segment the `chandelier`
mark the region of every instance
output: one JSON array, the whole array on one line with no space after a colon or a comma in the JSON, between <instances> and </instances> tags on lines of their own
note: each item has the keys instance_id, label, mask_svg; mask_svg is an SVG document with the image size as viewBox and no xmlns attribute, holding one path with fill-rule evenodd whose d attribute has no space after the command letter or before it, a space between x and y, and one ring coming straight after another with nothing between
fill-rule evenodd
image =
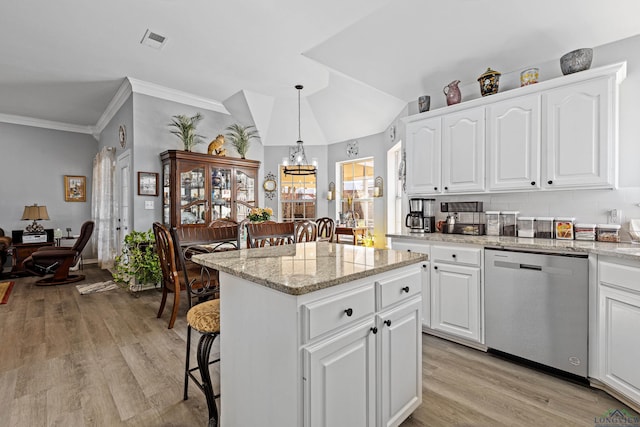
<instances>
[{"instance_id":1,"label":"chandelier","mask_svg":"<svg viewBox=\"0 0 640 427\"><path fill-rule=\"evenodd\" d=\"M290 147L289 160L292 164L286 164L284 168L284 173L287 175L294 175L298 176L307 175L315 175L317 171L315 164L310 164L307 160L303 145L303 142L301 138L300 125L300 92L303 88L302 84L294 86L298 91L298 138L296 147Z\"/></svg>"}]
</instances>

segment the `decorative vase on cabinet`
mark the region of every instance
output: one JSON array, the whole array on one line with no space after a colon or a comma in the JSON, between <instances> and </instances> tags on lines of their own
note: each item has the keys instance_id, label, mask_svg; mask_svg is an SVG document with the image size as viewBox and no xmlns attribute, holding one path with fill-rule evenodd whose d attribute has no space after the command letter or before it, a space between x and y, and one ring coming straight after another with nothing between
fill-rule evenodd
<instances>
[{"instance_id":1,"label":"decorative vase on cabinet","mask_svg":"<svg viewBox=\"0 0 640 427\"><path fill-rule=\"evenodd\" d=\"M460 103L461 101L461 93L458 85L460 82L460 80L454 80L442 89L444 94L445 94L447 103L448 106Z\"/></svg>"}]
</instances>

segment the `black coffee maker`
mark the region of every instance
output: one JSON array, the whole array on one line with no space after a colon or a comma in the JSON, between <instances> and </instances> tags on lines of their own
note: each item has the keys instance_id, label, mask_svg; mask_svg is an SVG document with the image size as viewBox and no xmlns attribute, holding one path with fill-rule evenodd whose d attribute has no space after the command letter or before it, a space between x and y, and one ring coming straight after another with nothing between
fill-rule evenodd
<instances>
[{"instance_id":1,"label":"black coffee maker","mask_svg":"<svg viewBox=\"0 0 640 427\"><path fill-rule=\"evenodd\" d=\"M430 233L435 232L435 213L434 211L435 199L415 198L411 198L409 201L409 213L406 217L405 222L406 227L408 227L412 233Z\"/></svg>"}]
</instances>

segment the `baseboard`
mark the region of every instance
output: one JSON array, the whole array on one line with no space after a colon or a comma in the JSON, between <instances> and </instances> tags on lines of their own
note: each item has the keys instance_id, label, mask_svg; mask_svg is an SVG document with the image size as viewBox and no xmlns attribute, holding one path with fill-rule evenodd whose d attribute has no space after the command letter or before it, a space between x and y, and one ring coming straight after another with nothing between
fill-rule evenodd
<instances>
[{"instance_id":1,"label":"baseboard","mask_svg":"<svg viewBox=\"0 0 640 427\"><path fill-rule=\"evenodd\" d=\"M448 340L453 342L473 348L478 350L486 352L488 348L486 345L476 342L471 341L458 337L439 331L423 326L422 329L424 333Z\"/></svg>"},{"instance_id":2,"label":"baseboard","mask_svg":"<svg viewBox=\"0 0 640 427\"><path fill-rule=\"evenodd\" d=\"M631 399L622 393L613 389L608 385L603 383L599 380L593 378L589 378L589 380L591 387L599 389L605 392L640 414L640 404Z\"/></svg>"}]
</instances>

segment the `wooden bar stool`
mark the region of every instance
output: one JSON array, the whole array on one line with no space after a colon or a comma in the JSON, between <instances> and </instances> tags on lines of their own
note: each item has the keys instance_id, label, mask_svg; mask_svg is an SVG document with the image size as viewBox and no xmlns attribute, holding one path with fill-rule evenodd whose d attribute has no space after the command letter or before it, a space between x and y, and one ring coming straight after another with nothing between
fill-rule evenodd
<instances>
[{"instance_id":1,"label":"wooden bar stool","mask_svg":"<svg viewBox=\"0 0 640 427\"><path fill-rule=\"evenodd\" d=\"M187 316L188 326L202 334L197 347L197 367L189 369L187 363L187 368L185 371L185 382L184 399L188 399L188 381L190 377L204 394L207 402L209 419L208 427L217 427L219 424L219 418L215 399L221 395L214 395L212 382L209 368L211 364L219 362L219 358L213 361L209 361L211 349L214 342L220 333L220 318L219 299L215 299L198 304L189 309ZM186 358L189 360L190 343L187 341L187 351ZM200 376L200 381L193 373L195 370L199 370Z\"/></svg>"}]
</instances>

